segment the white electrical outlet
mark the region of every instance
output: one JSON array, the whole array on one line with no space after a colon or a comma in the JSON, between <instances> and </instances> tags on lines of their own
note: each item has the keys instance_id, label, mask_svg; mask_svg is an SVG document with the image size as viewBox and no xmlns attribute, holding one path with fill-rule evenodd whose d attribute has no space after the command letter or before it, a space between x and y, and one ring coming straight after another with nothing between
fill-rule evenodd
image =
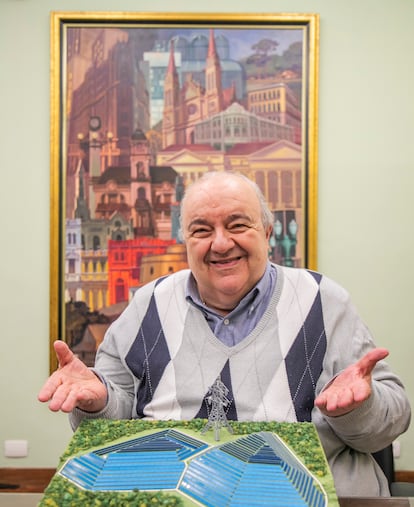
<instances>
[{"instance_id":1,"label":"white electrical outlet","mask_svg":"<svg viewBox=\"0 0 414 507\"><path fill-rule=\"evenodd\" d=\"M401 446L399 441L398 440L394 440L396 441L393 441L392 446L393 450L393 454L394 458L399 458L401 454Z\"/></svg>"},{"instance_id":2,"label":"white electrical outlet","mask_svg":"<svg viewBox=\"0 0 414 507\"><path fill-rule=\"evenodd\" d=\"M4 440L4 453L5 457L17 458L22 457L28 457L28 440Z\"/></svg>"}]
</instances>

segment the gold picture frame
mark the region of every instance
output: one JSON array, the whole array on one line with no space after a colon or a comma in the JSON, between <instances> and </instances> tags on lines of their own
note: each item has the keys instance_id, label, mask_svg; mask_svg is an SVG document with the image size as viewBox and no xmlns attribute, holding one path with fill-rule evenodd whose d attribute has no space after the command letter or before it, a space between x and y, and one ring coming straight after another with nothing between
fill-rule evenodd
<instances>
[{"instance_id":1,"label":"gold picture frame","mask_svg":"<svg viewBox=\"0 0 414 507\"><path fill-rule=\"evenodd\" d=\"M53 346L55 339L65 340L86 364L91 364L105 329L127 303L134 290L152 277L163 275L185 266L185 252L178 238L177 224L180 197L186 184L207 170L226 170L242 172L256 181L263 191L274 213L275 229L269 249L269 258L287 265L317 269L317 157L319 26L319 14L270 14L107 12L51 12L50 276L50 370L57 367Z\"/></svg>"}]
</instances>

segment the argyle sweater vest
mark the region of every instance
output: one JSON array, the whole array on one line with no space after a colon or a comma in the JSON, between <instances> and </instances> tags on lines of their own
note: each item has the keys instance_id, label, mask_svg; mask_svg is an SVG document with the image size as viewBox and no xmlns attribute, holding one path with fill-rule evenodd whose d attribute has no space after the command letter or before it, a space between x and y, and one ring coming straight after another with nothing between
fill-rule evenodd
<instances>
[{"instance_id":1,"label":"argyle sweater vest","mask_svg":"<svg viewBox=\"0 0 414 507\"><path fill-rule=\"evenodd\" d=\"M322 276L308 270L279 268L276 286L268 307L255 329L236 346L228 347L215 337L204 318L203 313L185 300L185 286L190 272L185 271L160 279L146 287L140 301L135 302L144 307L143 315L125 358L125 363L138 382L133 417L157 419L191 419L197 417L208 418L210 406L210 388L218 376L228 389L227 418L233 420L311 421L311 414L314 404L316 384L321 373L327 345L319 286Z\"/></svg>"}]
</instances>

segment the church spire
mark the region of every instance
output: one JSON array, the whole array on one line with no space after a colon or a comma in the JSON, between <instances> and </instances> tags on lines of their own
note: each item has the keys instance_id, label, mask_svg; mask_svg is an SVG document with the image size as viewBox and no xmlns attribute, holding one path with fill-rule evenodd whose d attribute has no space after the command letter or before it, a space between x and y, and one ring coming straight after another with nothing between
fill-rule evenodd
<instances>
[{"instance_id":1,"label":"church spire","mask_svg":"<svg viewBox=\"0 0 414 507\"><path fill-rule=\"evenodd\" d=\"M175 62L174 47L174 41L172 39L170 45L170 50L169 59L164 81L164 103L162 129L163 147L165 147L177 143L177 117L180 104L180 85L178 73Z\"/></svg>"},{"instance_id":2,"label":"church spire","mask_svg":"<svg viewBox=\"0 0 414 507\"><path fill-rule=\"evenodd\" d=\"M170 44L170 49L169 60L167 70L167 74L173 75L177 73L176 64L175 66L174 49L174 43L173 39L171 39Z\"/></svg>"},{"instance_id":3,"label":"church spire","mask_svg":"<svg viewBox=\"0 0 414 507\"><path fill-rule=\"evenodd\" d=\"M219 57L217 53L213 29L210 29L209 43L208 50L205 75L207 104L208 116L219 113L223 108L222 77L221 66Z\"/></svg>"},{"instance_id":4,"label":"church spire","mask_svg":"<svg viewBox=\"0 0 414 507\"><path fill-rule=\"evenodd\" d=\"M210 27L209 36L208 56L208 58L211 57L218 58L215 41L214 34L214 30L211 28Z\"/></svg>"},{"instance_id":5,"label":"church spire","mask_svg":"<svg viewBox=\"0 0 414 507\"><path fill-rule=\"evenodd\" d=\"M177 68L175 62L174 45L174 41L171 39L170 46L170 51L168 65L165 77L164 86L164 95L167 91L170 92L167 97L165 97L167 103L166 105L167 107L177 105L178 96L180 91L180 86L178 73Z\"/></svg>"}]
</instances>

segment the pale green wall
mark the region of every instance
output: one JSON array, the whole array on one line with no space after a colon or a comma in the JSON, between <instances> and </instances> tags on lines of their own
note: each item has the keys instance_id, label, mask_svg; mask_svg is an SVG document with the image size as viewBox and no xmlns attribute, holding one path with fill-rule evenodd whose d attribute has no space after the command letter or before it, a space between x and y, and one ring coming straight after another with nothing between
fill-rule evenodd
<instances>
[{"instance_id":1,"label":"pale green wall","mask_svg":"<svg viewBox=\"0 0 414 507\"><path fill-rule=\"evenodd\" d=\"M320 14L319 200L318 268L347 287L379 344L391 350L389 362L404 380L410 398L414 403L414 351L411 315L414 311L414 269L412 261L414 242L412 231L414 188L414 103L413 92L414 70L414 2L410 0L307 0L226 0L210 0L204 3L186 0L144 2L140 0L0 0L0 173L1 177L0 226L2 241L0 271L1 307L0 403L2 418L0 425L0 445L6 439L29 439L29 458L7 460L0 450L0 467L54 467L72 434L65 415L52 413L36 400L37 393L48 373L49 273L49 10L101 10L247 12L314 12ZM414 469L414 432L411 428L401 439L402 457L396 462L399 469Z\"/></svg>"}]
</instances>

